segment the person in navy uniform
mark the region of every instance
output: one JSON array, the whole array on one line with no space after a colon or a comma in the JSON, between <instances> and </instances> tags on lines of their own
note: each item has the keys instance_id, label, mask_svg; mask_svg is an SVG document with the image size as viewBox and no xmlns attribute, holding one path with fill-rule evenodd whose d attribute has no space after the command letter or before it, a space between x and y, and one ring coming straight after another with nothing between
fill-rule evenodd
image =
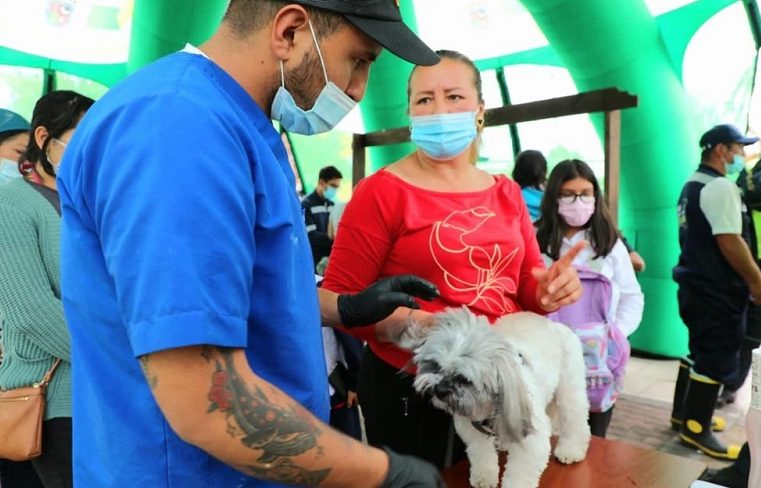
<instances>
[{"instance_id":1,"label":"person in navy uniform","mask_svg":"<svg viewBox=\"0 0 761 488\"><path fill-rule=\"evenodd\" d=\"M336 196L343 177L339 170L332 166L325 166L319 172L318 182L314 191L305 197L302 201L306 228L315 266L324 258L329 256L333 241L328 232L330 214L335 204Z\"/></svg>"},{"instance_id":2,"label":"person in navy uniform","mask_svg":"<svg viewBox=\"0 0 761 488\"><path fill-rule=\"evenodd\" d=\"M749 302L761 300L761 273L750 251L752 240L750 221L738 187L725 176L738 173L745 167L744 146L758 142L758 137L745 137L734 125L722 124L709 129L699 140L702 152L700 165L684 185L678 202L680 257L673 271L673 277L678 285L678 299L680 315L689 332L689 357L682 359L675 389L672 425L679 428L682 442L699 449L710 456L721 459L737 459L740 446L726 446L712 434L712 420L717 398L724 384L732 384L740 373L740 352L746 329L746 315Z\"/></svg>"}]
</instances>

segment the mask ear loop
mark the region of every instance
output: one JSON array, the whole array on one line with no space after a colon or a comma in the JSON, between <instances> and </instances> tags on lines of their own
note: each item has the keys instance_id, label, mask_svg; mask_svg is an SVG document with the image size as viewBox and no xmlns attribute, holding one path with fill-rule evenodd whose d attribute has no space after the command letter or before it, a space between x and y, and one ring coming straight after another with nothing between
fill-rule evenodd
<instances>
[{"instance_id":1,"label":"mask ear loop","mask_svg":"<svg viewBox=\"0 0 761 488\"><path fill-rule=\"evenodd\" d=\"M308 23L313 40L320 60L326 83L329 83L328 77L323 58L319 45L317 41L315 33L310 19Z\"/></svg>"}]
</instances>

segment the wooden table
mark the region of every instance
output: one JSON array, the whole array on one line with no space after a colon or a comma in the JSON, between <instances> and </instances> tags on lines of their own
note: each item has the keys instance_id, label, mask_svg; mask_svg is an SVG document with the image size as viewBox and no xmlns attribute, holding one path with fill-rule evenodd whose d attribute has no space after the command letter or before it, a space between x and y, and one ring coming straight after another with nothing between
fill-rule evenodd
<instances>
[{"instance_id":1,"label":"wooden table","mask_svg":"<svg viewBox=\"0 0 761 488\"><path fill-rule=\"evenodd\" d=\"M631 445L621 441L592 437L586 459L581 462L565 466L552 458L540 481L540 488L626 488L630 487L647 488L686 488L704 472L707 466L701 462ZM463 461L442 472L448 488L468 488L469 466L468 461Z\"/></svg>"}]
</instances>

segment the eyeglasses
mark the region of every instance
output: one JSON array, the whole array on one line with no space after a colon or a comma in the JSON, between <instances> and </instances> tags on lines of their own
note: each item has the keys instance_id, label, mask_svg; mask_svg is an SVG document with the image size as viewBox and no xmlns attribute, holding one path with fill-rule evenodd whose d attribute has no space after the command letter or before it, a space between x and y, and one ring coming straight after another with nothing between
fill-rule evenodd
<instances>
[{"instance_id":1,"label":"eyeglasses","mask_svg":"<svg viewBox=\"0 0 761 488\"><path fill-rule=\"evenodd\" d=\"M595 198L594 194L583 193L579 194L571 193L562 193L559 198L559 201L564 204L571 204L578 199L583 203L595 203Z\"/></svg>"}]
</instances>

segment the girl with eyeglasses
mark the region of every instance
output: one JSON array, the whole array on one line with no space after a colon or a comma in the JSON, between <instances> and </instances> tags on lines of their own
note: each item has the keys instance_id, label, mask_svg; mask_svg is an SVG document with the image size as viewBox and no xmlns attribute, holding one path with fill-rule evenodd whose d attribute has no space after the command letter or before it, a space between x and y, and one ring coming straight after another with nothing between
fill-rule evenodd
<instances>
[{"instance_id":1,"label":"girl with eyeglasses","mask_svg":"<svg viewBox=\"0 0 761 488\"><path fill-rule=\"evenodd\" d=\"M541 215L536 223L539 246L548 265L555 261L579 241L585 240L590 244L573 259L573 266L593 277L586 281L582 276L582 288L587 296L599 296L590 287L601 281L608 282L604 289L611 291L604 299L603 320L608 328L610 340L607 346L607 365L613 377L612 396L604 403L610 407L603 411L596 411L589 383L590 374L588 361L588 392L592 409L589 421L593 434L604 438L612 416L613 404L620 390L623 374L628 357L629 347L626 337L632 334L639 325L643 313L644 298L639 284L636 279L629 255L611 218L597 180L591 168L582 161L574 159L560 162L551 172L541 205ZM574 304L565 307L558 312L559 317L580 317L578 309L569 315L567 309L578 305ZM571 324L555 317L550 317L572 326L585 324Z\"/></svg>"}]
</instances>

